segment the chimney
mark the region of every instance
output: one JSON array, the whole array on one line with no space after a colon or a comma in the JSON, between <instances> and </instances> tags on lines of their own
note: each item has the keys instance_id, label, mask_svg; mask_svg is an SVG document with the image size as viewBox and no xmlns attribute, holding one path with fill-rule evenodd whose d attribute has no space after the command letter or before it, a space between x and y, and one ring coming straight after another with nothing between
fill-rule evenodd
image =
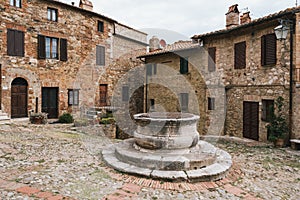
<instances>
[{"instance_id":1,"label":"chimney","mask_svg":"<svg viewBox=\"0 0 300 200\"><path fill-rule=\"evenodd\" d=\"M88 0L80 0L79 5L79 7L86 10L93 11L93 4Z\"/></svg>"},{"instance_id":2,"label":"chimney","mask_svg":"<svg viewBox=\"0 0 300 200\"><path fill-rule=\"evenodd\" d=\"M71 2L71 5L74 6L75 4L75 2Z\"/></svg>"},{"instance_id":3,"label":"chimney","mask_svg":"<svg viewBox=\"0 0 300 200\"><path fill-rule=\"evenodd\" d=\"M251 21L250 12L245 12L247 13L243 13L240 17L240 22L241 24L250 23Z\"/></svg>"},{"instance_id":4,"label":"chimney","mask_svg":"<svg viewBox=\"0 0 300 200\"><path fill-rule=\"evenodd\" d=\"M238 9L238 4L236 4L231 6L230 5L228 13L226 13L226 28L229 29L231 28L239 25L239 15L240 13Z\"/></svg>"},{"instance_id":5,"label":"chimney","mask_svg":"<svg viewBox=\"0 0 300 200\"><path fill-rule=\"evenodd\" d=\"M162 49L160 47L160 41L158 37L154 36L150 39L149 44L149 51L152 52L158 50Z\"/></svg>"}]
</instances>

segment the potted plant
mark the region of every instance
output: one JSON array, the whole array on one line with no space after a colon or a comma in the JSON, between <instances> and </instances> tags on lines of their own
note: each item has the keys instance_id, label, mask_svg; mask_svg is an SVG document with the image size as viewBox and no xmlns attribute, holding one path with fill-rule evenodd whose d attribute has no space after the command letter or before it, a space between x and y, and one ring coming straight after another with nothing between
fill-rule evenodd
<instances>
[{"instance_id":1,"label":"potted plant","mask_svg":"<svg viewBox=\"0 0 300 200\"><path fill-rule=\"evenodd\" d=\"M30 122L33 124L46 124L47 122L47 115L48 115L47 113L43 113L39 112L38 113L32 112L30 114Z\"/></svg>"},{"instance_id":2,"label":"potted plant","mask_svg":"<svg viewBox=\"0 0 300 200\"><path fill-rule=\"evenodd\" d=\"M286 117L283 112L283 106L284 98L280 96L280 97L277 98L275 102L275 107L277 110L276 112L274 108L273 107L272 115L270 123L266 126L268 131L268 140L272 142L273 142L276 147L282 147L284 146L284 142L289 132L289 127L287 122Z\"/></svg>"}]
</instances>

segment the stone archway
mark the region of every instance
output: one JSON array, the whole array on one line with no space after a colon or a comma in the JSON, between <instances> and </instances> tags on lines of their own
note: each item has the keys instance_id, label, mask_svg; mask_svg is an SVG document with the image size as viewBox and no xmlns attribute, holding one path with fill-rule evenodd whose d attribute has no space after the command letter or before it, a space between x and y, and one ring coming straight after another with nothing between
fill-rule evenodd
<instances>
[{"instance_id":1,"label":"stone archway","mask_svg":"<svg viewBox=\"0 0 300 200\"><path fill-rule=\"evenodd\" d=\"M18 77L13 80L11 84L11 118L17 118L28 117L28 83L25 79Z\"/></svg>"}]
</instances>

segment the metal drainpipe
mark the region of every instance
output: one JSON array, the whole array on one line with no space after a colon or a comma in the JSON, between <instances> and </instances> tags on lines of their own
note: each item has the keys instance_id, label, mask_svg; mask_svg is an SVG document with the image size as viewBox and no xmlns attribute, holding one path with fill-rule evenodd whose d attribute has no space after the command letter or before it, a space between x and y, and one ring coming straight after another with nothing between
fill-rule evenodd
<instances>
[{"instance_id":1,"label":"metal drainpipe","mask_svg":"<svg viewBox=\"0 0 300 200\"><path fill-rule=\"evenodd\" d=\"M290 138L292 133L293 117L293 39L294 25L294 21L292 18L292 23L290 25L290 82L289 99L289 128L290 126L289 135L289 140Z\"/></svg>"}]
</instances>

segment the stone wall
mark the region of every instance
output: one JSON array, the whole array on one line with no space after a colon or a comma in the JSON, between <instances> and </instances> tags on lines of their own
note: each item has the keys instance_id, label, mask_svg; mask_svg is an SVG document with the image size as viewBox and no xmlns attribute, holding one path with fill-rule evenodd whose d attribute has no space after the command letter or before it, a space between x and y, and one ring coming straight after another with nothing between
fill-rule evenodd
<instances>
[{"instance_id":1,"label":"stone wall","mask_svg":"<svg viewBox=\"0 0 300 200\"><path fill-rule=\"evenodd\" d=\"M22 1L22 8L17 8L9 5L9 1L6 1L0 5L1 20L0 27L0 62L2 69L2 109L9 114L11 113L11 84L14 79L18 77L26 79L28 83L28 112L32 110L36 107L36 97L39 99L38 106L40 112L42 99L41 92L42 87L59 87L59 115L66 111L79 110L80 106L94 106L97 102L97 96L99 92L99 86L100 78L103 74L112 72L108 68L113 66L116 57L113 53L114 46L113 41L114 27L115 21L93 12L82 10L77 7L57 2L38 0ZM65 62L53 59L47 59L41 60L37 58L38 52L38 35L67 39L68 43L68 61ZM6 51L7 29L15 29L25 32L25 57L8 56ZM72 107L68 105L68 89L80 89L79 95L80 105ZM105 47L105 66L96 66L96 45L100 45ZM58 22L52 22L47 20L47 7L58 9ZM132 44L128 49L124 47L128 44L123 41L119 41L119 45L124 45L123 55L135 49L145 48L146 47ZM99 32L97 28L98 20L103 21L104 25L104 32ZM114 76L117 72L106 76ZM134 64L129 64L129 67L134 67ZM120 70L117 66L115 71ZM146 35L142 34L146 39ZM141 40L141 36L137 39ZM118 77L110 79L117 79Z\"/></svg>"}]
</instances>

